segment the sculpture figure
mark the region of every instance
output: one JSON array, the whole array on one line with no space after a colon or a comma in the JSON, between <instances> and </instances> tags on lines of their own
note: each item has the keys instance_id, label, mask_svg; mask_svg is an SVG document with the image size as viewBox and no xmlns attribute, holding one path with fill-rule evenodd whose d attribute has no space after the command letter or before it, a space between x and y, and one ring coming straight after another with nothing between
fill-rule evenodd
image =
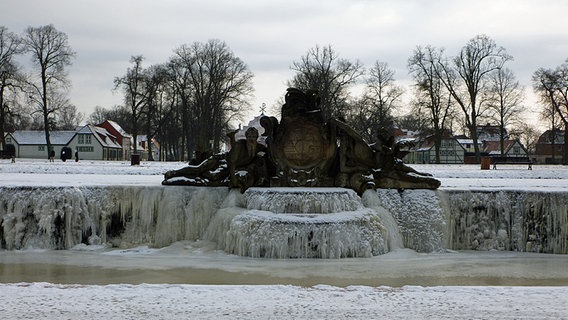
<instances>
[{"instance_id":1,"label":"sculpture figure","mask_svg":"<svg viewBox=\"0 0 568 320\"><path fill-rule=\"evenodd\" d=\"M265 130L267 147L257 142L258 130L250 127L246 133L246 139L234 140L235 132L230 133L231 149L228 153L212 156L198 165L167 172L163 184L178 184L219 186L223 185L243 191L252 186L273 187L344 187L353 189L361 195L366 189L383 188L411 189L416 188L437 189L441 183L427 174L418 172L405 164L400 158L400 148L387 128L381 128L378 132L376 142L370 145L353 129L339 119L329 119L325 123L320 108L320 100L315 90L306 91L290 88L286 93L280 122L274 117L263 116L259 121Z\"/></svg>"},{"instance_id":2,"label":"sculpture figure","mask_svg":"<svg viewBox=\"0 0 568 320\"><path fill-rule=\"evenodd\" d=\"M235 131L228 134L231 141L231 150L227 153L213 155L197 165L192 165L176 170L166 172L162 184L167 185L222 186L228 185L233 188L239 188L243 191L252 186L267 186L268 176L268 165L264 159L266 155L266 147L258 143L259 134L257 128L249 128L245 134L246 139L235 140Z\"/></svg>"}]
</instances>

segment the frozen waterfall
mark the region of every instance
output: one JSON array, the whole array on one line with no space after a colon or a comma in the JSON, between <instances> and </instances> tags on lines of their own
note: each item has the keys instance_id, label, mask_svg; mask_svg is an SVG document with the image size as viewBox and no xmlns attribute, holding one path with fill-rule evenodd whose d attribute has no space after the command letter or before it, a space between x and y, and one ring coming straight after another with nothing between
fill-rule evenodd
<instances>
[{"instance_id":1,"label":"frozen waterfall","mask_svg":"<svg viewBox=\"0 0 568 320\"><path fill-rule=\"evenodd\" d=\"M329 188L269 188L250 188L243 194L244 206L233 205L220 209L213 219L206 235L206 239L216 242L226 252L244 256L274 258L322 258L367 257L388 252L388 246L383 236L386 230L375 211L365 207L355 192L349 189Z\"/></svg>"},{"instance_id":2,"label":"frozen waterfall","mask_svg":"<svg viewBox=\"0 0 568 320\"><path fill-rule=\"evenodd\" d=\"M68 249L80 244L127 248L142 245L163 247L177 241L191 241L204 240L215 242L217 248L228 253L254 257L283 258L323 258L368 257L405 247L421 252L430 252L442 249L467 250L505 250L568 254L568 193L563 192L423 190L386 190L366 191L362 198L350 190L338 188L253 188L242 194L223 187L105 186L86 187L0 187L0 250L41 249Z\"/></svg>"}]
</instances>

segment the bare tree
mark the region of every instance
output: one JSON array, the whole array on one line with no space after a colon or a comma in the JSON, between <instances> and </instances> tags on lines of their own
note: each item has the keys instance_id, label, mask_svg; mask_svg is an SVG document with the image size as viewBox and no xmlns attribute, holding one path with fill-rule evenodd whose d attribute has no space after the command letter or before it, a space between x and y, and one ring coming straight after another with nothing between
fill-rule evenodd
<instances>
[{"instance_id":1,"label":"bare tree","mask_svg":"<svg viewBox=\"0 0 568 320\"><path fill-rule=\"evenodd\" d=\"M356 102L356 107L351 110L348 114L348 123L365 138L369 143L376 140L377 131L381 128L388 128L393 125L394 117L394 112L401 107L401 98L404 92L403 88L396 84L394 76L395 72L389 68L387 63L376 61L373 67L369 70L369 74L366 80L366 86L362 98Z\"/></svg>"},{"instance_id":2,"label":"bare tree","mask_svg":"<svg viewBox=\"0 0 568 320\"><path fill-rule=\"evenodd\" d=\"M7 30L4 26L0 26L0 145L3 149L6 148L4 139L6 126L10 111L10 104L8 101L8 91L11 90L13 94L16 88L20 87L23 79L18 67L14 61L13 58L22 52L21 38Z\"/></svg>"},{"instance_id":3,"label":"bare tree","mask_svg":"<svg viewBox=\"0 0 568 320\"><path fill-rule=\"evenodd\" d=\"M169 88L169 75L166 65L153 65L145 70L146 76L146 86L147 107L145 108L144 127L147 138L148 148L148 160L152 161L154 160L152 148L152 139L161 132L162 128L172 120L172 114L174 110L174 105L167 102L171 102L170 97L172 92L168 90Z\"/></svg>"},{"instance_id":4,"label":"bare tree","mask_svg":"<svg viewBox=\"0 0 568 320\"><path fill-rule=\"evenodd\" d=\"M451 96L445 86L439 75L441 74L440 63L443 54L443 50L434 48L430 46L423 47L417 47L412 56L408 61L409 70L414 79L416 94L414 102L414 108L419 115L424 109L430 125L434 139L435 163L440 163L440 154L443 131L446 129L446 121L451 116L452 110L452 103Z\"/></svg>"},{"instance_id":5,"label":"bare tree","mask_svg":"<svg viewBox=\"0 0 568 320\"><path fill-rule=\"evenodd\" d=\"M510 137L517 139L526 147L529 154L535 154L536 144L542 132L533 126L524 122L521 122L513 128L510 132Z\"/></svg>"},{"instance_id":6,"label":"bare tree","mask_svg":"<svg viewBox=\"0 0 568 320\"><path fill-rule=\"evenodd\" d=\"M129 110L127 107L120 105L116 105L109 109L100 106L96 106L94 112L89 115L86 121L91 124L100 124L107 120L111 120L119 124L121 128L127 132L131 132L130 128L131 122L131 115Z\"/></svg>"},{"instance_id":7,"label":"bare tree","mask_svg":"<svg viewBox=\"0 0 568 320\"><path fill-rule=\"evenodd\" d=\"M343 118L347 113L348 105L349 87L355 84L358 79L365 74L363 67L359 61L352 62L345 59L340 59L331 46L323 47L316 46L315 48L309 50L306 55L301 58L301 61L293 62L291 67L296 73L292 80L288 82L288 86L297 88L303 90L308 90L313 89L318 90L321 101L321 107L324 118L337 117Z\"/></svg>"},{"instance_id":8,"label":"bare tree","mask_svg":"<svg viewBox=\"0 0 568 320\"><path fill-rule=\"evenodd\" d=\"M506 128L513 125L517 126L522 123L521 114L525 111L524 100L524 91L515 77L514 73L509 68L500 68L491 74L489 82L488 102L490 117L498 123L500 131L499 135L500 141L500 154L504 157L504 141L508 138L506 132Z\"/></svg>"},{"instance_id":9,"label":"bare tree","mask_svg":"<svg viewBox=\"0 0 568 320\"><path fill-rule=\"evenodd\" d=\"M143 113L143 109L147 102L144 71L142 64L144 58L141 54L137 56L132 56L130 60L132 67L127 69L126 75L114 79L115 90L122 90L124 94L125 105L129 107L131 116L130 127L130 132L133 137L133 151L136 155L138 148L137 137L140 132L140 120Z\"/></svg>"},{"instance_id":10,"label":"bare tree","mask_svg":"<svg viewBox=\"0 0 568 320\"><path fill-rule=\"evenodd\" d=\"M29 97L39 108L42 114L47 147L48 157L51 149L50 131L51 117L56 110L52 105L48 97L58 90L67 89L68 85L67 73L65 68L71 64L71 60L75 57L75 53L68 44L68 38L66 34L55 29L54 25L47 25L35 28L29 27L25 30L24 42L26 51L32 54L32 60L36 68L36 81L31 81L31 90Z\"/></svg>"},{"instance_id":11,"label":"bare tree","mask_svg":"<svg viewBox=\"0 0 568 320\"><path fill-rule=\"evenodd\" d=\"M93 124L98 124L102 123L106 120L108 119L106 115L107 110L103 107L99 105L97 105L92 113L88 116L87 121L88 123Z\"/></svg>"},{"instance_id":12,"label":"bare tree","mask_svg":"<svg viewBox=\"0 0 568 320\"><path fill-rule=\"evenodd\" d=\"M57 128L63 130L73 130L78 127L84 118L84 114L78 111L76 106L72 104L68 104L63 108L61 108L57 114Z\"/></svg>"},{"instance_id":13,"label":"bare tree","mask_svg":"<svg viewBox=\"0 0 568 320\"><path fill-rule=\"evenodd\" d=\"M188 154L196 153L196 157L199 158L214 151L218 151L228 129L232 119L241 117L245 108L249 107L248 99L252 93L252 74L244 62L234 54L224 42L217 40L211 40L206 43L195 42L190 46L184 45L174 51L175 55L172 59L172 64L176 75L181 77L177 79L178 93L182 94L181 100L184 107L188 108L184 113L184 120L189 122L184 126L190 129L187 132Z\"/></svg>"},{"instance_id":14,"label":"bare tree","mask_svg":"<svg viewBox=\"0 0 568 320\"><path fill-rule=\"evenodd\" d=\"M533 87L535 91L540 97L542 103L550 108L550 113L549 114L553 120L553 126L556 114L558 116L564 127L565 132L568 132L568 58L565 62L554 70L541 68L536 71L533 75ZM562 164L567 165L568 163L568 139L564 138L564 151ZM556 130L553 127L553 133Z\"/></svg>"},{"instance_id":15,"label":"bare tree","mask_svg":"<svg viewBox=\"0 0 568 320\"><path fill-rule=\"evenodd\" d=\"M442 81L463 112L465 124L470 133L474 145L477 162L480 162L480 151L478 142L477 123L478 118L482 117L487 108L483 99L483 92L488 89L488 83L491 73L502 68L504 64L512 58L503 47L497 47L496 43L492 39L485 35L478 35L470 40L461 50L459 54L450 61L440 61L439 76Z\"/></svg>"},{"instance_id":16,"label":"bare tree","mask_svg":"<svg viewBox=\"0 0 568 320\"><path fill-rule=\"evenodd\" d=\"M191 64L189 57L189 53L186 46L182 46L174 51L175 55L171 57L167 67L169 78L169 85L172 91L172 102L174 105L174 118L175 122L171 123L165 130L162 143L167 142L167 153L177 160L185 161L186 157L191 157L196 148L197 143L195 139L191 139L193 133L198 124L191 120L193 114L189 112L193 93L192 87L190 84L190 78L187 66Z\"/></svg>"}]
</instances>

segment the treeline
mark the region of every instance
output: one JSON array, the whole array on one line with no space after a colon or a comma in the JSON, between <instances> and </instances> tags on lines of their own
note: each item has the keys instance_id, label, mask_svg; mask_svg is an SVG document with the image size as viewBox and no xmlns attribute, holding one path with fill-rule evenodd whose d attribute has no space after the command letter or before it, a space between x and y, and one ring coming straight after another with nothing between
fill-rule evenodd
<instances>
[{"instance_id":1,"label":"treeline","mask_svg":"<svg viewBox=\"0 0 568 320\"><path fill-rule=\"evenodd\" d=\"M555 69L538 69L533 76L533 89L541 99L539 108L525 105L525 91L507 65L514 58L485 34L471 38L455 55L448 55L443 48L417 45L408 59L408 70L414 80L411 88L406 89L397 83L394 72L387 63L379 60L366 69L361 62L344 59L330 46L316 46L289 66L296 74L286 82L288 86L304 90L315 89L319 91L323 115L345 120L369 142L374 142L379 129L396 126L434 136L436 150L440 149L442 135L449 133L466 133L477 144L477 126L489 123L501 127L501 141L516 137L531 150L541 132L527 124L524 112L540 113L550 129L568 128L568 61ZM243 61L235 55L225 43L219 40L211 40L205 43L197 42L174 49L171 57L163 63L146 66L142 55L132 56L129 68L114 80L114 90L122 92L125 104L108 108L97 107L87 120L91 123L99 123L109 119L116 121L137 140L137 136L142 134L160 141L162 159L182 160L199 159L219 151L234 120L241 121L250 108L253 75ZM28 28L22 37L0 28L0 100L0 140L4 132L17 129L45 129L47 138L50 131L78 124L83 117L67 99L67 82L65 70L75 55L67 43L67 36L50 25L37 28ZM26 75L14 61L14 57L28 52L33 56L34 70ZM51 48L60 58L49 61L35 48ZM35 35L51 35L45 45L38 42ZM361 95L353 96L354 87L363 85ZM412 97L409 104L405 96Z\"/></svg>"},{"instance_id":2,"label":"treeline","mask_svg":"<svg viewBox=\"0 0 568 320\"><path fill-rule=\"evenodd\" d=\"M242 116L247 109L253 90L252 81L253 75L242 60L235 56L225 43L218 40L211 40L205 43L197 42L191 45L183 45L174 50L173 56L166 63L143 67L143 56L135 56L130 59L131 65L125 75L114 78L115 90L121 91L125 98L125 104L116 110L106 110L98 108L91 117L92 121L97 122L106 119L113 119L123 125L133 136L135 147L138 134L146 134L149 140L155 138L160 142L162 149L160 153L166 155L172 159L185 160L186 154L201 160L214 152L219 151L222 143L226 141L226 133L232 130L230 124L234 119L242 120Z\"/></svg>"}]
</instances>

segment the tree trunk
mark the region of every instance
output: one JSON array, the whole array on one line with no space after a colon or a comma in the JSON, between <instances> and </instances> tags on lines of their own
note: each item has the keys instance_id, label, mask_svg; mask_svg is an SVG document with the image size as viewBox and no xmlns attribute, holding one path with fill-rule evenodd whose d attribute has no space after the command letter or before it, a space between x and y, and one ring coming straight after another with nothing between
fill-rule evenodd
<instances>
[{"instance_id":1,"label":"tree trunk","mask_svg":"<svg viewBox=\"0 0 568 320\"><path fill-rule=\"evenodd\" d=\"M46 153L47 151L47 157L49 160L50 154L50 153L53 147L52 146L50 138L49 117L47 101L47 84L45 80L43 80L43 93L42 98L43 108L43 112L44 128L47 148ZM41 77L45 78L45 75Z\"/></svg>"},{"instance_id":2,"label":"tree trunk","mask_svg":"<svg viewBox=\"0 0 568 320\"><path fill-rule=\"evenodd\" d=\"M440 164L441 163L440 158L441 140L441 133L439 129L436 129L434 135L435 156L435 162L436 164Z\"/></svg>"},{"instance_id":3,"label":"tree trunk","mask_svg":"<svg viewBox=\"0 0 568 320\"><path fill-rule=\"evenodd\" d=\"M6 147L5 142L5 134L4 130L5 120L5 112L3 99L4 85L0 86L0 146L3 151Z\"/></svg>"},{"instance_id":4,"label":"tree trunk","mask_svg":"<svg viewBox=\"0 0 568 320\"><path fill-rule=\"evenodd\" d=\"M562 156L562 164L564 165L568 165L568 144L566 143L567 137L566 133L568 133L568 122L565 122L564 125L564 148Z\"/></svg>"}]
</instances>

